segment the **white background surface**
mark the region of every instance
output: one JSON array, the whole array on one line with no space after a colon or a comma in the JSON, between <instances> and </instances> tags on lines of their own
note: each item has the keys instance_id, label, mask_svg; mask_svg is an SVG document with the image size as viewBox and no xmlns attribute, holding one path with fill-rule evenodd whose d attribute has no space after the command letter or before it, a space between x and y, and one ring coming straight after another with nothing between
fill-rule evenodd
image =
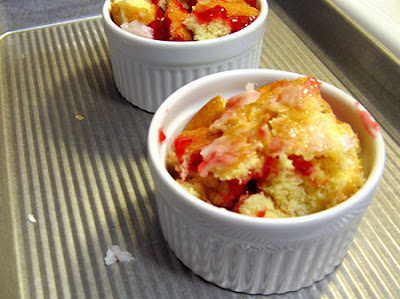
<instances>
[{"instance_id":1,"label":"white background surface","mask_svg":"<svg viewBox=\"0 0 400 299\"><path fill-rule=\"evenodd\" d=\"M383 46L398 58L400 58L400 0L329 0L348 15L353 21L357 23L368 32L381 42Z\"/></svg>"}]
</instances>

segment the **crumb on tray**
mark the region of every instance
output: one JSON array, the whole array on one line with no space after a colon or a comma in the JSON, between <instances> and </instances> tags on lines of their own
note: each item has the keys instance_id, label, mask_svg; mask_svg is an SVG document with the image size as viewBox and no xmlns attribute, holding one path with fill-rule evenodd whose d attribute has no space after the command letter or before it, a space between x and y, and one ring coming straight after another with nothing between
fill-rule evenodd
<instances>
[{"instance_id":1,"label":"crumb on tray","mask_svg":"<svg viewBox=\"0 0 400 299\"><path fill-rule=\"evenodd\" d=\"M117 245L113 245L108 248L108 249L106 253L106 257L104 258L104 262L106 266L111 265L115 263L119 263L130 262L136 259L129 252L125 251L121 251L120 247Z\"/></svg>"}]
</instances>

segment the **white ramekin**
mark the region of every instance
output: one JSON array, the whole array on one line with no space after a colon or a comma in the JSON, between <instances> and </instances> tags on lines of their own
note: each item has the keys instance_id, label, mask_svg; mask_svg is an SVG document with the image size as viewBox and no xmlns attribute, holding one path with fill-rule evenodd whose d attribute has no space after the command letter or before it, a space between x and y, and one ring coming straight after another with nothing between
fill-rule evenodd
<instances>
[{"instance_id":1,"label":"white ramekin","mask_svg":"<svg viewBox=\"0 0 400 299\"><path fill-rule=\"evenodd\" d=\"M307 216L282 219L269 219L253 217L237 214L201 201L187 192L170 176L165 167L165 159L166 149L187 122L201 106L214 96L219 94L227 98L242 91L247 82L251 82L261 86L283 78L292 80L301 75L282 71L254 69L228 71L204 77L186 85L174 93L162 104L153 117L148 136L148 157L155 184L156 199L161 228L166 239L178 258L195 273L220 286L241 292L266 294L287 292L311 285L333 271L341 262L351 244L360 222L374 194L384 169L385 152L383 139L381 133L367 126L369 114L354 98L342 91L326 83L322 83L322 95L330 104L338 118L350 124L361 140L363 164L367 179L362 188L348 200L330 209ZM160 130L168 137L163 141L159 140Z\"/></svg>"},{"instance_id":2,"label":"white ramekin","mask_svg":"<svg viewBox=\"0 0 400 299\"><path fill-rule=\"evenodd\" d=\"M112 21L110 14L110 0L105 0L102 12L105 32L107 37L115 83L122 96L137 107L153 113L165 99L173 92L185 84L203 76L214 73L228 70L250 68L258 68L261 55L263 38L267 24L268 6L266 0L258 0L259 16L254 22L247 27L233 34L215 39L202 41L178 42L153 40L134 35L123 30Z\"/></svg>"}]
</instances>

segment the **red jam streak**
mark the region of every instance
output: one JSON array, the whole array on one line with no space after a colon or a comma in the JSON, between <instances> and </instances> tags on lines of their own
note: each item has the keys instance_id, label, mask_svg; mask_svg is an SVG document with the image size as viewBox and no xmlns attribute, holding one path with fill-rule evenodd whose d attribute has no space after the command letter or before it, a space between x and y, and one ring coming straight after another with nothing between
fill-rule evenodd
<instances>
[{"instance_id":1,"label":"red jam streak","mask_svg":"<svg viewBox=\"0 0 400 299\"><path fill-rule=\"evenodd\" d=\"M189 8L190 6L190 8L196 5L197 1L198 0L188 0L184 1Z\"/></svg>"},{"instance_id":2,"label":"red jam streak","mask_svg":"<svg viewBox=\"0 0 400 299\"><path fill-rule=\"evenodd\" d=\"M251 17L243 16L237 16L231 18L232 22L231 23L232 32L236 32L246 27L252 23L258 17L254 16L249 16Z\"/></svg>"},{"instance_id":3,"label":"red jam streak","mask_svg":"<svg viewBox=\"0 0 400 299\"><path fill-rule=\"evenodd\" d=\"M176 156L177 156L179 163L182 164L184 159L183 157L185 153L187 148L193 141L193 140L194 139L183 136L176 138L174 143Z\"/></svg>"},{"instance_id":4,"label":"red jam streak","mask_svg":"<svg viewBox=\"0 0 400 299\"><path fill-rule=\"evenodd\" d=\"M266 212L266 210L262 210L264 211L259 211L256 216L257 217L259 217L263 218L265 216Z\"/></svg>"},{"instance_id":5,"label":"red jam streak","mask_svg":"<svg viewBox=\"0 0 400 299\"><path fill-rule=\"evenodd\" d=\"M192 171L196 171L198 167L198 166L202 161L203 159L201 155L199 150L195 152L190 153L190 151L188 151L188 147L192 144L194 140L192 138L184 136L180 136L175 140L174 144L175 148L175 152L180 165L184 165L186 160L186 162L185 171L182 172L186 174ZM183 179L187 178L185 174L182 178Z\"/></svg>"},{"instance_id":6,"label":"red jam streak","mask_svg":"<svg viewBox=\"0 0 400 299\"><path fill-rule=\"evenodd\" d=\"M355 102L355 105L357 109L357 111L360 117L362 122L368 133L371 137L376 138L378 132L379 133L380 132L380 128L379 125L366 110L362 110L359 102Z\"/></svg>"},{"instance_id":7,"label":"red jam streak","mask_svg":"<svg viewBox=\"0 0 400 299\"><path fill-rule=\"evenodd\" d=\"M221 192L219 195L223 200L224 204L222 206L229 209L232 209L237 201L241 194L245 192L247 187L247 183L241 183L236 179L232 179L234 180L227 181L229 191L226 193Z\"/></svg>"},{"instance_id":8,"label":"red jam streak","mask_svg":"<svg viewBox=\"0 0 400 299\"><path fill-rule=\"evenodd\" d=\"M199 23L208 23L216 19L229 20L229 17L227 12L225 8L219 5L217 5L212 8L209 9L202 12L193 12L195 15Z\"/></svg>"},{"instance_id":9,"label":"red jam streak","mask_svg":"<svg viewBox=\"0 0 400 299\"><path fill-rule=\"evenodd\" d=\"M294 166L296 171L300 173L301 175L306 176L310 176L315 170L314 166L311 162L304 160L303 156L291 155L287 157L291 160L292 160L293 166Z\"/></svg>"},{"instance_id":10,"label":"red jam streak","mask_svg":"<svg viewBox=\"0 0 400 299\"><path fill-rule=\"evenodd\" d=\"M147 26L151 27L154 31L153 35L153 39L158 40L169 40L168 23L167 25L165 21L164 23L164 12L159 8L157 8L156 15L156 19Z\"/></svg>"},{"instance_id":11,"label":"red jam streak","mask_svg":"<svg viewBox=\"0 0 400 299\"><path fill-rule=\"evenodd\" d=\"M166 138L166 137L165 133L164 133L162 128L160 128L158 133L159 135L159 142L162 143Z\"/></svg>"},{"instance_id":12,"label":"red jam streak","mask_svg":"<svg viewBox=\"0 0 400 299\"><path fill-rule=\"evenodd\" d=\"M223 21L231 27L231 32L236 32L244 28L252 23L258 16L249 16L251 17L243 16L229 16L225 8L219 5L217 5L212 8L201 12L193 12L196 16L199 23L209 23L214 20L218 19Z\"/></svg>"},{"instance_id":13,"label":"red jam streak","mask_svg":"<svg viewBox=\"0 0 400 299\"><path fill-rule=\"evenodd\" d=\"M245 0L247 3L248 4L253 7L256 8L257 8L257 0Z\"/></svg>"},{"instance_id":14,"label":"red jam streak","mask_svg":"<svg viewBox=\"0 0 400 299\"><path fill-rule=\"evenodd\" d=\"M261 181L261 182L266 180L271 175L277 176L279 172L278 166L278 162L279 158L269 157L271 156L266 156L262 170L263 171L259 174L254 176L253 179L255 179Z\"/></svg>"}]
</instances>

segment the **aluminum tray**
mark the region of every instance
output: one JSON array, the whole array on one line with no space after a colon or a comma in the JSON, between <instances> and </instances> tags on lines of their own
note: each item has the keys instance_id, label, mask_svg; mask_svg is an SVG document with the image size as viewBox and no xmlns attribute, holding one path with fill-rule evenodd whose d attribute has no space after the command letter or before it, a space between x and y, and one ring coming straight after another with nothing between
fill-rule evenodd
<instances>
[{"instance_id":1,"label":"aluminum tray","mask_svg":"<svg viewBox=\"0 0 400 299\"><path fill-rule=\"evenodd\" d=\"M102 22L99 17L6 33L0 39L0 270L0 298L250 298L262 297L236 293L222 289L192 274L174 255L162 237L157 217L153 191L153 184L146 159L146 134L152 115L132 106L119 95L114 84ZM362 222L353 244L343 262L332 274L308 288L278 296L284 298L298 298L341 297L363 298L370 297L391 298L400 296L400 207L398 185L400 178L399 144L395 140L399 132L390 128L391 135L384 129L387 152L387 161L384 176L373 203ZM308 74L346 90L353 78L335 75L327 61L322 62L318 49L311 47L290 24L280 6L273 6L269 18L269 27L265 36L261 67L279 69ZM105 266L103 259L108 248L113 243L134 255L136 261ZM374 107L374 101L355 87L351 92L369 108ZM36 218L36 224L27 218L30 214Z\"/></svg>"}]
</instances>

